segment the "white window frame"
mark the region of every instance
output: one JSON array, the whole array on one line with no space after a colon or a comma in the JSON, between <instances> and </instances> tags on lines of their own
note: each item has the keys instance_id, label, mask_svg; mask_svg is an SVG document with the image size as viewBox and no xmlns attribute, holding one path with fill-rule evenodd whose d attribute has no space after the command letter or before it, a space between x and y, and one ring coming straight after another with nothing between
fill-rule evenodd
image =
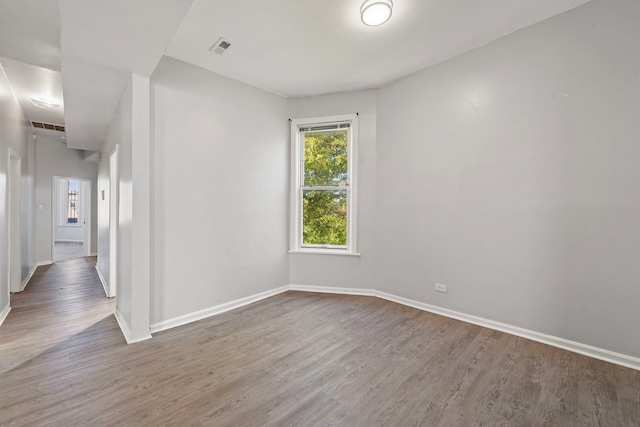
<instances>
[{"instance_id":1,"label":"white window frame","mask_svg":"<svg viewBox=\"0 0 640 427\"><path fill-rule=\"evenodd\" d=\"M58 181L60 186L59 191L60 196L59 211L59 227L81 227L82 225L80 222L82 213L81 211L82 207L80 203L80 188L81 184L78 180L66 178L60 178ZM72 223L68 222L69 196L69 189L70 181L75 181L79 183L78 197L77 201L78 205L76 208L78 216L78 223Z\"/></svg>"},{"instance_id":2,"label":"white window frame","mask_svg":"<svg viewBox=\"0 0 640 427\"><path fill-rule=\"evenodd\" d=\"M358 139L358 114L352 114L311 118L291 119L291 177L290 200L290 246L289 253L299 253L361 256L357 251L357 179ZM302 187L303 175L303 139L300 132L300 128L349 123L347 161L348 184L343 188L347 191L347 247L338 247L330 245L302 245L302 194L304 187Z\"/></svg>"}]
</instances>

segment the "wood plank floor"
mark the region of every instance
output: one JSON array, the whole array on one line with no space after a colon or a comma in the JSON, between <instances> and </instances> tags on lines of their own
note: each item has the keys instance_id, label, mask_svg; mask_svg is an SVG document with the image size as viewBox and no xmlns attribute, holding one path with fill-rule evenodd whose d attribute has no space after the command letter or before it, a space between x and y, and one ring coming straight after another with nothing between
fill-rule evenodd
<instances>
[{"instance_id":1,"label":"wood plank floor","mask_svg":"<svg viewBox=\"0 0 640 427\"><path fill-rule=\"evenodd\" d=\"M154 335L154 339L127 346L113 316L114 302L106 299L94 269L94 257L39 268L25 292L12 296L12 311L0 329L0 425L29 425L242 426L477 426L640 426L640 373L527 340L370 297L288 292L231 312Z\"/></svg>"},{"instance_id":2,"label":"wood plank floor","mask_svg":"<svg viewBox=\"0 0 640 427\"><path fill-rule=\"evenodd\" d=\"M53 252L52 255L52 261L57 262L72 260L77 259L84 257L84 246L83 242L54 242Z\"/></svg>"}]
</instances>

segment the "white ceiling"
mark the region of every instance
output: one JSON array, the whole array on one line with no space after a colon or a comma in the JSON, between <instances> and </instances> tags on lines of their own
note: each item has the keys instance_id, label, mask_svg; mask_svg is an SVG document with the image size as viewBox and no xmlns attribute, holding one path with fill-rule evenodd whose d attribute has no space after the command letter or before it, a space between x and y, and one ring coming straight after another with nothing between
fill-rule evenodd
<instances>
[{"instance_id":1,"label":"white ceiling","mask_svg":"<svg viewBox=\"0 0 640 427\"><path fill-rule=\"evenodd\" d=\"M62 65L67 143L68 147L93 151L98 151L107 134L108 129L123 92L129 81L130 73L78 60L63 59Z\"/></svg>"},{"instance_id":2,"label":"white ceiling","mask_svg":"<svg viewBox=\"0 0 640 427\"><path fill-rule=\"evenodd\" d=\"M582 0L395 0L392 19L380 27L367 27L360 22L359 10L362 0L327 0L317 1L283 0L260 1L250 0L195 0L167 50L167 55L284 96L301 96L377 87L488 43L507 34L587 2ZM225 54L219 55L207 51L221 35L233 44Z\"/></svg>"},{"instance_id":3,"label":"white ceiling","mask_svg":"<svg viewBox=\"0 0 640 427\"><path fill-rule=\"evenodd\" d=\"M61 77L54 72L60 70L64 97L64 119L69 147L97 150L104 139L121 95L129 81L129 72L150 76L164 54L284 96L301 96L377 87L490 42L509 33L585 3L590 0L394 0L394 13L390 21L379 27L366 27L360 22L359 11L362 0L108 0L0 0L0 55L17 61L1 59L15 93L27 114L36 114L24 100ZM233 44L223 56L212 54L208 49L222 35Z\"/></svg>"},{"instance_id":4,"label":"white ceiling","mask_svg":"<svg viewBox=\"0 0 640 427\"><path fill-rule=\"evenodd\" d=\"M63 95L60 68L60 42L59 0L26 0L14 1L0 0L0 57L0 63L5 72L17 99L28 120L64 125ZM39 97L51 100L61 105L60 109L43 109L33 105L29 99ZM59 132L42 129L33 129L33 133L55 139L64 134Z\"/></svg>"},{"instance_id":5,"label":"white ceiling","mask_svg":"<svg viewBox=\"0 0 640 427\"><path fill-rule=\"evenodd\" d=\"M78 60L145 76L151 75L183 19L193 0L60 0L62 59Z\"/></svg>"},{"instance_id":6,"label":"white ceiling","mask_svg":"<svg viewBox=\"0 0 640 427\"><path fill-rule=\"evenodd\" d=\"M0 55L30 64L54 70L60 70L60 45L59 41L60 27L58 0L0 0Z\"/></svg>"},{"instance_id":7,"label":"white ceiling","mask_svg":"<svg viewBox=\"0 0 640 427\"><path fill-rule=\"evenodd\" d=\"M193 0L60 0L62 71L65 102L65 116L67 128L67 145L72 148L79 148L97 151L105 137L121 96L129 81L129 72L150 77Z\"/></svg>"},{"instance_id":8,"label":"white ceiling","mask_svg":"<svg viewBox=\"0 0 640 427\"><path fill-rule=\"evenodd\" d=\"M15 60L4 58L0 58L0 62L2 65L16 97L28 120L49 123L53 124L64 125L63 96L60 72L44 68L39 67ZM35 106L31 101L31 98L45 98L61 105L61 108L50 109L46 109Z\"/></svg>"}]
</instances>

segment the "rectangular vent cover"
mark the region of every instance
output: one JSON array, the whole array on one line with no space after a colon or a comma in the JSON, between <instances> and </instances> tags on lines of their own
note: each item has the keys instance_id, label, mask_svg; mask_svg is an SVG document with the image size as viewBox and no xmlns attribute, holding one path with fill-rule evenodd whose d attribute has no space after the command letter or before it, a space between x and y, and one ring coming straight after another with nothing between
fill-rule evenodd
<instances>
[{"instance_id":1,"label":"rectangular vent cover","mask_svg":"<svg viewBox=\"0 0 640 427\"><path fill-rule=\"evenodd\" d=\"M34 122L31 122L33 127L36 128L51 130L63 132L65 132L65 126L47 123L32 121Z\"/></svg>"}]
</instances>

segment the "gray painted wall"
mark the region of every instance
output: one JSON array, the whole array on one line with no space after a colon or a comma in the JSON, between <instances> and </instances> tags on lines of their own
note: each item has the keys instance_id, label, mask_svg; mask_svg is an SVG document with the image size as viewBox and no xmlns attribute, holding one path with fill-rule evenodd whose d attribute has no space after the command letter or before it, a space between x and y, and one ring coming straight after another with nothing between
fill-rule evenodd
<instances>
[{"instance_id":1,"label":"gray painted wall","mask_svg":"<svg viewBox=\"0 0 640 427\"><path fill-rule=\"evenodd\" d=\"M640 340L635 339L640 321L640 263L640 192L636 189L640 178L640 48L640 2L633 0L595 1L380 89L378 100L377 207L377 288L390 293L631 355L640 356ZM447 294L434 293L435 282L450 286Z\"/></svg>"},{"instance_id":2,"label":"gray painted wall","mask_svg":"<svg viewBox=\"0 0 640 427\"><path fill-rule=\"evenodd\" d=\"M369 289L373 287L375 268L376 162L376 90L369 90L293 99L288 99L289 117L293 119L359 113L358 170L358 251L363 255L359 257L332 255L289 254L289 284L360 288Z\"/></svg>"},{"instance_id":3,"label":"gray painted wall","mask_svg":"<svg viewBox=\"0 0 640 427\"><path fill-rule=\"evenodd\" d=\"M287 254L288 234L288 125L285 99L244 84L169 58L163 58L153 76L154 165L153 174L153 275L151 295L151 324L160 322L285 285L288 274Z\"/></svg>"}]
</instances>

